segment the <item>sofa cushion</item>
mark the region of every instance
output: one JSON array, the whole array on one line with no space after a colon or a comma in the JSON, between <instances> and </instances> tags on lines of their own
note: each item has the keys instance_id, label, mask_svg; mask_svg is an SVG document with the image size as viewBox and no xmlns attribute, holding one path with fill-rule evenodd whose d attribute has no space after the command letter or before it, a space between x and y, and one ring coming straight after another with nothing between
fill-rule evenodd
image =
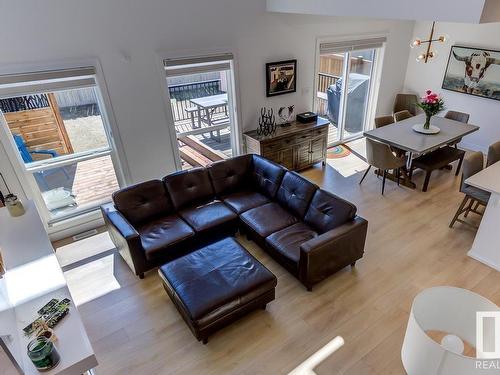
<instances>
[{"instance_id":1,"label":"sofa cushion","mask_svg":"<svg viewBox=\"0 0 500 375\"><path fill-rule=\"evenodd\" d=\"M259 235L264 238L275 232L276 232L286 227L294 224L298 222L298 219L275 202L272 202L249 210L240 215L242 221Z\"/></svg>"},{"instance_id":2,"label":"sofa cushion","mask_svg":"<svg viewBox=\"0 0 500 375\"><path fill-rule=\"evenodd\" d=\"M207 169L214 188L215 194L219 197L248 188L250 181L250 167L252 156L248 154L224 160L218 161L210 165Z\"/></svg>"},{"instance_id":3,"label":"sofa cushion","mask_svg":"<svg viewBox=\"0 0 500 375\"><path fill-rule=\"evenodd\" d=\"M252 155L252 182L256 190L269 198L273 199L275 196L286 170L287 169L273 162L258 155Z\"/></svg>"},{"instance_id":4,"label":"sofa cushion","mask_svg":"<svg viewBox=\"0 0 500 375\"><path fill-rule=\"evenodd\" d=\"M204 168L194 168L189 170L176 172L163 178L163 180L169 193L174 206L178 210L187 206L202 203L213 200L214 196L214 192L207 170Z\"/></svg>"},{"instance_id":5,"label":"sofa cushion","mask_svg":"<svg viewBox=\"0 0 500 375\"><path fill-rule=\"evenodd\" d=\"M306 224L302 222L299 222L272 234L266 238L266 243L279 253L295 263L298 263L300 258L300 248L301 244L317 236L319 234Z\"/></svg>"},{"instance_id":6,"label":"sofa cushion","mask_svg":"<svg viewBox=\"0 0 500 375\"><path fill-rule=\"evenodd\" d=\"M116 207L125 217L130 223L135 224L141 223L159 217L157 216L167 215L173 211L173 207L167 192L165 188L160 180L151 180L125 188L113 193L112 198Z\"/></svg>"},{"instance_id":7,"label":"sofa cushion","mask_svg":"<svg viewBox=\"0 0 500 375\"><path fill-rule=\"evenodd\" d=\"M147 259L151 259L163 253L167 248L177 244L182 241L194 235L194 232L191 227L187 224L177 215L173 213L173 215L164 216L139 226L137 230L140 236L141 243Z\"/></svg>"},{"instance_id":8,"label":"sofa cushion","mask_svg":"<svg viewBox=\"0 0 500 375\"><path fill-rule=\"evenodd\" d=\"M271 202L268 198L261 194L257 192L251 191L241 191L222 197L223 202L227 205L234 211L238 214L240 214L248 210L265 204Z\"/></svg>"},{"instance_id":9,"label":"sofa cushion","mask_svg":"<svg viewBox=\"0 0 500 375\"><path fill-rule=\"evenodd\" d=\"M204 231L237 219L237 215L223 203L219 201L213 201L208 203L186 208L180 211L179 214L196 232Z\"/></svg>"},{"instance_id":10,"label":"sofa cushion","mask_svg":"<svg viewBox=\"0 0 500 375\"><path fill-rule=\"evenodd\" d=\"M315 192L318 188L317 186L295 172L286 171L280 186L278 190L276 199L281 205L291 211L295 215L300 218L303 218L310 202Z\"/></svg>"},{"instance_id":11,"label":"sofa cushion","mask_svg":"<svg viewBox=\"0 0 500 375\"><path fill-rule=\"evenodd\" d=\"M356 207L352 204L341 198L321 189L317 189L306 213L305 222L314 228L320 233L323 233L335 228L353 219L356 214Z\"/></svg>"}]
</instances>

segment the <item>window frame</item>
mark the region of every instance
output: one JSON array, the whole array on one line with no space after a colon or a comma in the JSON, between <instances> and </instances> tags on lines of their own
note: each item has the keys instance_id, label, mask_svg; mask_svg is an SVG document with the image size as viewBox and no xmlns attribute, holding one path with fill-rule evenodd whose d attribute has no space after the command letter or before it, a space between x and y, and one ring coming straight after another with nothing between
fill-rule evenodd
<instances>
[{"instance_id":1,"label":"window frame","mask_svg":"<svg viewBox=\"0 0 500 375\"><path fill-rule=\"evenodd\" d=\"M229 81L233 99L228 102L228 111L232 114L233 126L230 136L232 149L235 156L242 154L242 135L240 105L238 65L237 55L229 50L223 50L207 51L205 54L198 51L191 53L185 51L181 53L163 52L164 51L157 52L157 70L162 80L161 89L161 93L164 103L164 111L167 122L167 126L170 137L170 144L175 168L177 171L182 170L182 163L178 145L177 144L177 135L175 129L175 123L171 107L171 99L169 94L165 62L168 61L195 61L197 65L206 63L209 65L214 62L214 57L216 57L216 61L224 61L224 59L218 59L218 57L231 56L229 61L230 69L227 71L230 76Z\"/></svg>"},{"instance_id":2,"label":"window frame","mask_svg":"<svg viewBox=\"0 0 500 375\"><path fill-rule=\"evenodd\" d=\"M96 149L59 157L56 161L50 162L42 160L27 164L23 161L3 115L0 113L0 133L3 145L16 176L20 183L27 198L34 201L44 220L44 224L48 228L65 221L72 221L74 226L79 224L78 217L91 213L91 219L102 219L98 206L89 208L76 209L69 214L54 218L46 206L39 188L35 180L34 173L109 155L111 157L116 177L120 187L125 186L130 179L130 172L125 161L122 143L118 132L114 115L100 63L97 59L87 59L70 62L54 62L43 64L23 64L14 66L7 66L0 70L0 75L23 74L27 72L63 71L86 66L94 68L95 72L93 76L95 84L91 86L95 91L108 143L108 147ZM86 217L84 222L88 222L90 217ZM66 89L72 89L70 84ZM82 88L75 85L75 89Z\"/></svg>"}]
</instances>

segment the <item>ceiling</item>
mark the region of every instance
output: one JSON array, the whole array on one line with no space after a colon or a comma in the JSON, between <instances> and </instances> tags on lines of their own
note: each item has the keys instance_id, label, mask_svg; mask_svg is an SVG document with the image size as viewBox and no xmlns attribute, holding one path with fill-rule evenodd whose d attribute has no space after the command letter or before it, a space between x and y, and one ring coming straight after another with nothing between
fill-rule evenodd
<instances>
[{"instance_id":1,"label":"ceiling","mask_svg":"<svg viewBox=\"0 0 500 375\"><path fill-rule=\"evenodd\" d=\"M292 13L331 16L362 17L408 20L472 23L500 22L500 0L411 0L267 0L267 10L271 12Z\"/></svg>"}]
</instances>

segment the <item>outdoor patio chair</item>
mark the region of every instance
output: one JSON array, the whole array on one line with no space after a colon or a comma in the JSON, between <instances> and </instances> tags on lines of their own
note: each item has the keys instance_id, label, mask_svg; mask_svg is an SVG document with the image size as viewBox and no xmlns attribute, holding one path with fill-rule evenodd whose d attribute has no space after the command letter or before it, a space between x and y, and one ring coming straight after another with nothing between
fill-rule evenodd
<instances>
[{"instance_id":1,"label":"outdoor patio chair","mask_svg":"<svg viewBox=\"0 0 500 375\"><path fill-rule=\"evenodd\" d=\"M25 163L31 163L35 161L32 156L32 154L37 154L48 155L53 158L54 158L60 155L54 150L29 150L22 136L17 134L13 134L14 139L17 147L22 158ZM45 178L56 173L61 172L65 175L66 179L71 179L64 167L59 167L61 168L57 168L38 172L34 174L35 178L37 182L43 190L51 190Z\"/></svg>"}]
</instances>

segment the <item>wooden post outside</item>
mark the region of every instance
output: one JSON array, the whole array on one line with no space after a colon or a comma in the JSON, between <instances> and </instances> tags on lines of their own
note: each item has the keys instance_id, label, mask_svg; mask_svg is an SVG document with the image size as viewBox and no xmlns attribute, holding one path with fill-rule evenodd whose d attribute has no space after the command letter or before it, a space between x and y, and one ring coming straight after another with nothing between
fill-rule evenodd
<instances>
[{"instance_id":1,"label":"wooden post outside","mask_svg":"<svg viewBox=\"0 0 500 375\"><path fill-rule=\"evenodd\" d=\"M74 153L71 142L68 135L61 115L59 109L54 93L47 94L49 101L50 108L52 109L57 125L58 131L63 142L65 153L70 154Z\"/></svg>"}]
</instances>

